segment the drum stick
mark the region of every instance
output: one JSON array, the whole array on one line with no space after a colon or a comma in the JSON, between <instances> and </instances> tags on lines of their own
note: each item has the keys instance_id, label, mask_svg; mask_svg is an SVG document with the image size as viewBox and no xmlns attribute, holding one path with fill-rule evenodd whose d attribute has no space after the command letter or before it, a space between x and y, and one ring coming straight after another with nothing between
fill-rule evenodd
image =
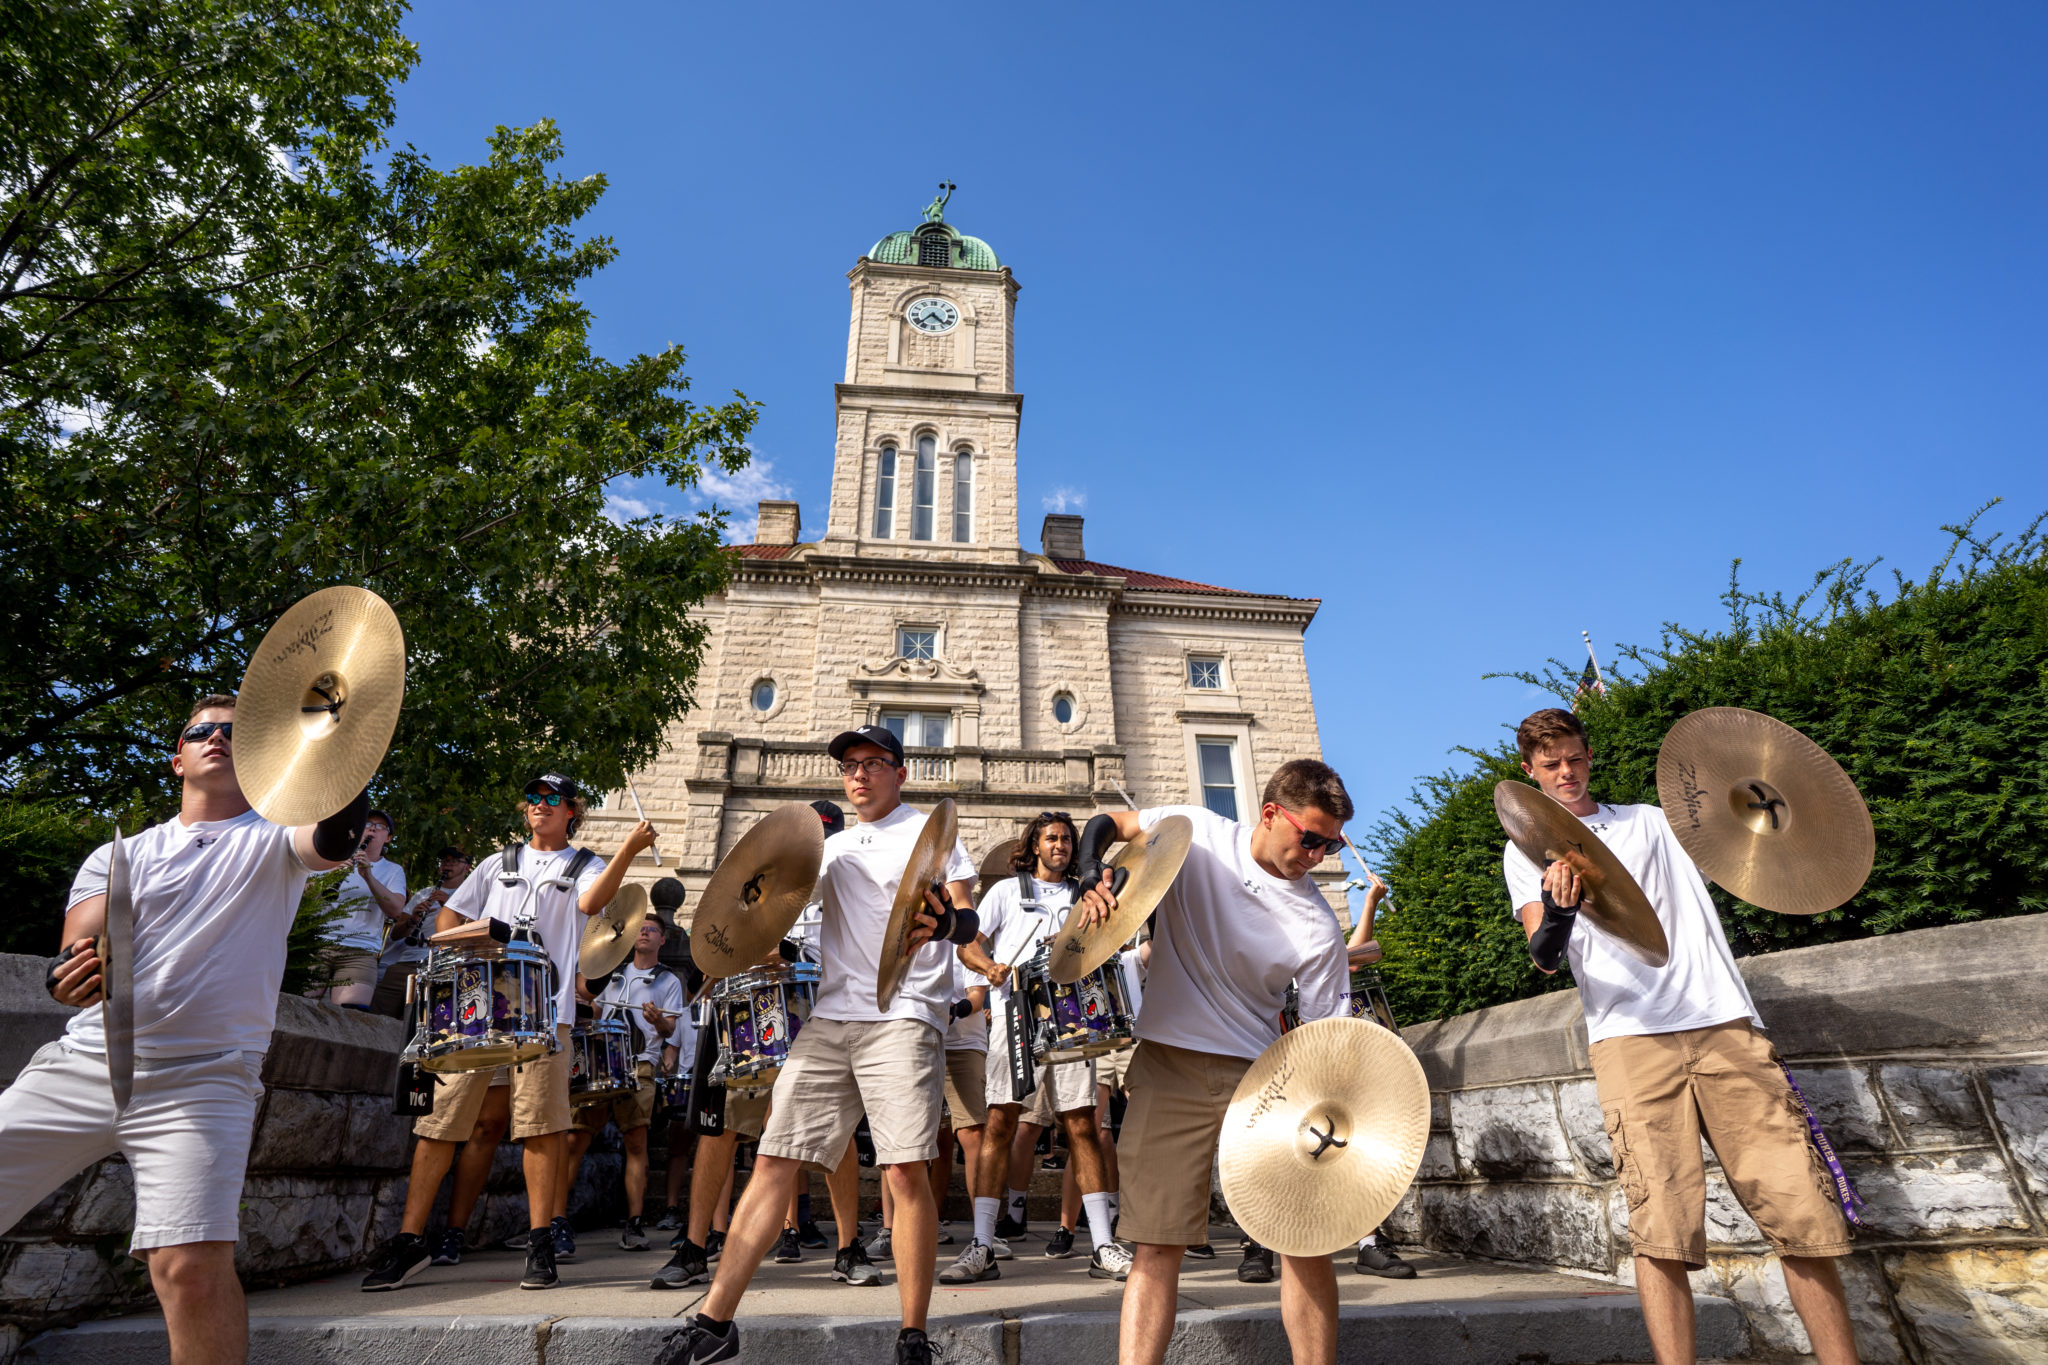
<instances>
[{"instance_id":1,"label":"drum stick","mask_svg":"<svg viewBox=\"0 0 2048 1365\"><path fill-rule=\"evenodd\" d=\"M635 807L637 818L645 824L647 818L635 788L630 779L627 781L628 791ZM657 844L650 843L650 851L656 866L660 867L664 866L661 854Z\"/></svg>"},{"instance_id":2,"label":"drum stick","mask_svg":"<svg viewBox=\"0 0 2048 1365\"><path fill-rule=\"evenodd\" d=\"M1362 871L1371 876L1371 870L1355 845L1349 838L1347 833L1340 835Z\"/></svg>"}]
</instances>

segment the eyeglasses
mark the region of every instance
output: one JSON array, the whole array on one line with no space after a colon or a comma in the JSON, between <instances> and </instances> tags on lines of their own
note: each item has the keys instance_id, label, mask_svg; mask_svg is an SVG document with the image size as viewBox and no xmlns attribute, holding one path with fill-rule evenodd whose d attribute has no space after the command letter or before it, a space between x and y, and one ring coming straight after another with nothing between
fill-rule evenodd
<instances>
[{"instance_id":1,"label":"eyeglasses","mask_svg":"<svg viewBox=\"0 0 2048 1365\"><path fill-rule=\"evenodd\" d=\"M528 793L524 796L530 806L538 806L544 803L551 808L561 806L565 798L557 793Z\"/></svg>"},{"instance_id":2,"label":"eyeglasses","mask_svg":"<svg viewBox=\"0 0 2048 1365\"><path fill-rule=\"evenodd\" d=\"M195 723L182 732L180 739L181 744L203 743L217 731L226 739L232 739L233 721L224 722L210 721Z\"/></svg>"},{"instance_id":3,"label":"eyeglasses","mask_svg":"<svg viewBox=\"0 0 2048 1365\"><path fill-rule=\"evenodd\" d=\"M1068 812L1047 810L1040 812L1038 819L1045 821L1065 821L1071 823L1071 817Z\"/></svg>"},{"instance_id":4,"label":"eyeglasses","mask_svg":"<svg viewBox=\"0 0 2048 1365\"><path fill-rule=\"evenodd\" d=\"M1274 808L1298 831L1301 847L1307 852L1314 854L1336 851L1344 842L1342 834L1335 836L1324 836L1307 830L1283 807L1275 803Z\"/></svg>"},{"instance_id":5,"label":"eyeglasses","mask_svg":"<svg viewBox=\"0 0 2048 1365\"><path fill-rule=\"evenodd\" d=\"M852 777L860 774L875 775L898 766L894 761L886 759L869 758L855 761L843 761L837 765L843 777Z\"/></svg>"}]
</instances>

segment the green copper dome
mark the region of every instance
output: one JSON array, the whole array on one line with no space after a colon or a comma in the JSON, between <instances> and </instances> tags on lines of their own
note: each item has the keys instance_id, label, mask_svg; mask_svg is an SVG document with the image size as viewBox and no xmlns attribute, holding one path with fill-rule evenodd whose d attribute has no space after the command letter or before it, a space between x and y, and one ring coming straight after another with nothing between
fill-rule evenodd
<instances>
[{"instance_id":1,"label":"green copper dome","mask_svg":"<svg viewBox=\"0 0 2048 1365\"><path fill-rule=\"evenodd\" d=\"M1002 268L996 253L985 241L961 233L943 220L943 211L954 187L942 182L941 193L924 211L925 221L918 228L890 233L876 243L866 255L877 263L936 266L975 270L996 271Z\"/></svg>"}]
</instances>

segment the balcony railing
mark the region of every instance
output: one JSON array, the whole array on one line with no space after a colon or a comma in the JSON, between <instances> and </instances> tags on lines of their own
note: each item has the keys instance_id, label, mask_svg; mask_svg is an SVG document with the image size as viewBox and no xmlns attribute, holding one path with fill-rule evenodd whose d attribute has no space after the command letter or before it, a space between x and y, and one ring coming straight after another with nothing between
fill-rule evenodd
<instances>
[{"instance_id":1,"label":"balcony railing","mask_svg":"<svg viewBox=\"0 0 2048 1365\"><path fill-rule=\"evenodd\" d=\"M1122 750L1007 751L949 747L909 749L906 753L907 785L919 789L1045 796L1084 792L1114 794L1124 775ZM840 788L840 775L824 744L772 742L708 731L698 736L698 761L691 782L723 784L736 788L792 791Z\"/></svg>"}]
</instances>

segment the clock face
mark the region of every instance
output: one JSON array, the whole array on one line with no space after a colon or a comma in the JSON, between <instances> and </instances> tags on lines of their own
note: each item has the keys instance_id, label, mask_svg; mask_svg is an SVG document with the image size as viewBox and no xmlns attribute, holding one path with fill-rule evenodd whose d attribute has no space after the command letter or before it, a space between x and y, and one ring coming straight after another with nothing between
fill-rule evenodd
<instances>
[{"instance_id":1,"label":"clock face","mask_svg":"<svg viewBox=\"0 0 2048 1365\"><path fill-rule=\"evenodd\" d=\"M957 307L946 299L935 297L925 297L912 302L907 309L906 316L913 326L926 333L937 334L948 332L956 326L960 317Z\"/></svg>"}]
</instances>

